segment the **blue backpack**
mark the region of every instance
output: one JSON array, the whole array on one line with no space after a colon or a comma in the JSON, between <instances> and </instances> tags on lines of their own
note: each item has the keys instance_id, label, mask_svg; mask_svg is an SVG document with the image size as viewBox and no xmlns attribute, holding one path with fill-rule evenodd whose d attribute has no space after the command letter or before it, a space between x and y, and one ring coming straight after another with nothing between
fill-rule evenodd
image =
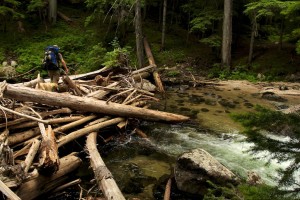
<instances>
[{"instance_id":1,"label":"blue backpack","mask_svg":"<svg viewBox=\"0 0 300 200\"><path fill-rule=\"evenodd\" d=\"M43 60L42 66L47 70L57 70L59 69L59 65L58 60L59 62L59 57L58 52L59 54L59 48L56 46L47 46L45 49L45 56Z\"/></svg>"}]
</instances>

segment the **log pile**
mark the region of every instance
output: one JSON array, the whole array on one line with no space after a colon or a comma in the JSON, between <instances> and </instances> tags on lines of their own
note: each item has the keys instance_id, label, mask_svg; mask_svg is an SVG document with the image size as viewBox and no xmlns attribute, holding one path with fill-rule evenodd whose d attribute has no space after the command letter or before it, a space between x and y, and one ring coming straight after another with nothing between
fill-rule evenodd
<instances>
[{"instance_id":1,"label":"log pile","mask_svg":"<svg viewBox=\"0 0 300 200\"><path fill-rule=\"evenodd\" d=\"M113 127L120 131L124 131L132 119L158 121L170 123L183 122L189 119L185 116L154 110L148 108L151 101L160 101L155 96L155 87L147 79L155 70L155 64L135 71L126 70L120 73L114 68L109 71L99 70L95 73L73 76L63 76L53 92L53 85L48 89L44 80L39 77L35 80L20 84L8 84L3 81L0 85L0 175L1 192L10 199L33 199L43 194L72 185L66 182L78 184L79 180L69 180L69 174L76 170L82 161L72 149L65 146L72 144L77 139L87 135L86 144L82 145L89 154L91 166L95 174L95 178L104 198L109 199L125 199L114 180L112 175L103 162L96 146L101 130L106 127ZM148 136L134 124L134 131L144 139ZM101 136L103 142L109 141L114 135ZM43 90L35 85L43 85ZM157 90L162 91L162 84Z\"/></svg>"}]
</instances>

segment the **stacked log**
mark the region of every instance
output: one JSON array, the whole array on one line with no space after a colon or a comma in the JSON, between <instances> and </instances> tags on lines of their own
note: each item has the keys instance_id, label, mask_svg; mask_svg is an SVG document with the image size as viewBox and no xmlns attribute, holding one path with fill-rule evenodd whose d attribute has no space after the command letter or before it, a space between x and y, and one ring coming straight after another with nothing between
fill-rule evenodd
<instances>
[{"instance_id":1,"label":"stacked log","mask_svg":"<svg viewBox=\"0 0 300 200\"><path fill-rule=\"evenodd\" d=\"M4 168L0 167L0 184L5 185L0 191L10 199L33 199L50 191L59 190L80 181L68 179L68 174L72 173L81 163L80 158L76 156L76 152L68 152L69 148L61 148L86 135L87 139L86 147L90 156L90 161L98 186L105 198L114 199L125 199L109 171L106 167L96 147L96 140L103 128L108 127L114 127L123 132L132 118L144 120L174 123L186 121L190 118L181 115L154 110L148 108L151 101L159 101L153 92L146 89L142 83L155 69L155 64L138 70L124 74L118 74L114 71L108 74L104 69L87 75L64 76L57 86L57 92L35 89L35 85L42 81L38 76L36 80L20 84L8 84L4 82L0 84L0 107L2 111L0 115L0 143L1 163L6 163ZM135 126L134 131L143 138L147 138L147 134ZM13 176L5 177L7 170L14 171ZM102 139L106 142L115 136L110 135ZM71 154L59 159L60 154Z\"/></svg>"}]
</instances>

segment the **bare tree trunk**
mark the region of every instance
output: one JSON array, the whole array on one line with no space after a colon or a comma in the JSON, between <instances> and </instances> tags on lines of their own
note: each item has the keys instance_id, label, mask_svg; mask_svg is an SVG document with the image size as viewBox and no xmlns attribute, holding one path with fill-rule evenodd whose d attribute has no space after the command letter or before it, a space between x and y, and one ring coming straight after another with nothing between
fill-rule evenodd
<instances>
[{"instance_id":1,"label":"bare tree trunk","mask_svg":"<svg viewBox=\"0 0 300 200\"><path fill-rule=\"evenodd\" d=\"M49 4L48 15L48 19L51 24L55 24L57 19L57 0L49 0Z\"/></svg>"},{"instance_id":2,"label":"bare tree trunk","mask_svg":"<svg viewBox=\"0 0 300 200\"><path fill-rule=\"evenodd\" d=\"M255 40L256 24L256 22L254 18L252 24L251 37L250 42L249 53L248 60L248 64L251 64L253 57L254 42Z\"/></svg>"},{"instance_id":3,"label":"bare tree trunk","mask_svg":"<svg viewBox=\"0 0 300 200\"><path fill-rule=\"evenodd\" d=\"M141 7L141 0L136 0L135 15L135 28L136 40L137 56L139 68L142 68L144 65L144 60L143 43L142 25Z\"/></svg>"},{"instance_id":4,"label":"bare tree trunk","mask_svg":"<svg viewBox=\"0 0 300 200\"><path fill-rule=\"evenodd\" d=\"M282 50L283 48L283 41L284 27L284 19L283 18L281 19L280 32L279 46L279 50Z\"/></svg>"},{"instance_id":5,"label":"bare tree trunk","mask_svg":"<svg viewBox=\"0 0 300 200\"><path fill-rule=\"evenodd\" d=\"M162 37L161 46L161 50L164 50L165 46L165 35L166 25L166 21L167 5L167 0L164 0L163 9L163 17L162 32Z\"/></svg>"},{"instance_id":6,"label":"bare tree trunk","mask_svg":"<svg viewBox=\"0 0 300 200\"><path fill-rule=\"evenodd\" d=\"M231 52L232 34L232 0L224 0L224 11L223 26L223 30L222 49L222 63L223 67L227 67L231 65Z\"/></svg>"}]
</instances>

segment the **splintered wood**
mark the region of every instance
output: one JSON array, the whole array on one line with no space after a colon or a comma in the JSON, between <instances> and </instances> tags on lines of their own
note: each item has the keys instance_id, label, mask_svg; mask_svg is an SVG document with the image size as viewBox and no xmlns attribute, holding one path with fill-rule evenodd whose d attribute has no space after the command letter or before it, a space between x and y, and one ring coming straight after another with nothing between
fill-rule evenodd
<instances>
[{"instance_id":1,"label":"splintered wood","mask_svg":"<svg viewBox=\"0 0 300 200\"><path fill-rule=\"evenodd\" d=\"M104 128L112 128L125 133L127 127L131 127L140 137L147 139L147 135L141 130L136 123L131 124L131 120L136 119L173 123L186 121L190 118L181 115L148 109L150 101L160 101L155 96L156 86L145 79L156 70L155 62L150 66L134 71L122 69L120 74L116 69L110 71L100 70L76 76L62 76L60 81L53 91L53 86L47 87L47 83L39 77L35 80L25 83L14 84L0 83L0 158L1 163L0 170L1 192L11 199L33 199L48 192L65 186L77 179L70 179L68 175L80 166L81 160L74 151L83 151L78 149L74 150L71 145L88 149L92 168L94 171L98 186L105 198L114 199L125 199L111 176L104 178L109 171L104 164L96 147L96 139L100 140L105 143L118 136L111 131L107 134L102 134ZM78 140L84 136L88 136L87 143L82 145L83 140ZM163 91L161 83L156 75L155 80L160 83L158 91ZM39 83L44 87L35 87Z\"/></svg>"}]
</instances>

